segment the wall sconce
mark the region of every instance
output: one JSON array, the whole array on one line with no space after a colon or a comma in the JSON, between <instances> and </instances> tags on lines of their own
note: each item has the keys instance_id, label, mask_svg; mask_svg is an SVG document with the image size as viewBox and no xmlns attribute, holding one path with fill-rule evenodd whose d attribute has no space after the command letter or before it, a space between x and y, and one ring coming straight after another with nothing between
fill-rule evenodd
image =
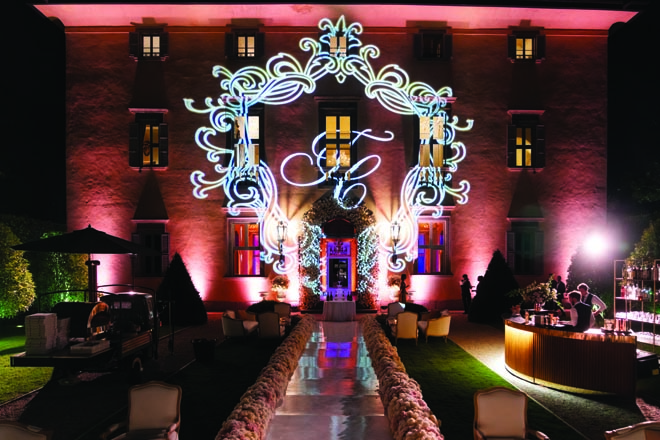
<instances>
[{"instance_id":1,"label":"wall sconce","mask_svg":"<svg viewBox=\"0 0 660 440\"><path fill-rule=\"evenodd\" d=\"M277 239L279 250L279 263L284 265L285 257L283 251L283 243L287 237L287 229L288 227L286 223L280 220L277 225Z\"/></svg>"},{"instance_id":2,"label":"wall sconce","mask_svg":"<svg viewBox=\"0 0 660 440\"><path fill-rule=\"evenodd\" d=\"M396 250L396 247L399 241L400 226L396 220L391 224L392 254L393 252L392 258L392 262L395 264L398 258Z\"/></svg>"}]
</instances>

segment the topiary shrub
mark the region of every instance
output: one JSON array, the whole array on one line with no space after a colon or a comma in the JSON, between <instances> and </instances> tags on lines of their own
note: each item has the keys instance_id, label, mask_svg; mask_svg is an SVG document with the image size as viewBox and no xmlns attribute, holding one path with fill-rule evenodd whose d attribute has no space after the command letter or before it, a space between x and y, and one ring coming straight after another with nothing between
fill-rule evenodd
<instances>
[{"instance_id":1,"label":"topiary shrub","mask_svg":"<svg viewBox=\"0 0 660 440\"><path fill-rule=\"evenodd\" d=\"M500 251L496 250L492 257L482 281L478 284L477 293L471 303L468 318L469 321L473 322L493 324L498 326L502 326L502 314L510 310L511 305L511 301L507 294L513 290L518 289L519 285L506 261Z\"/></svg>"},{"instance_id":2,"label":"topiary shrub","mask_svg":"<svg viewBox=\"0 0 660 440\"><path fill-rule=\"evenodd\" d=\"M193 283L188 271L180 255L176 252L162 282L157 291L157 301L164 306L161 313L161 319L165 324L170 324L170 310L167 308L171 308L171 320L173 325L198 325L206 323L208 319L207 313L203 302Z\"/></svg>"}]
</instances>

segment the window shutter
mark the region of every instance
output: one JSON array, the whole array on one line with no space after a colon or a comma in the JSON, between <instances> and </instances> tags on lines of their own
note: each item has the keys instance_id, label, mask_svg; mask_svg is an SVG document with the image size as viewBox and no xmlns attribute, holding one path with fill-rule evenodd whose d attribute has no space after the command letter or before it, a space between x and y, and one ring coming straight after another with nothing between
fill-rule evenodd
<instances>
[{"instance_id":1,"label":"window shutter","mask_svg":"<svg viewBox=\"0 0 660 440\"><path fill-rule=\"evenodd\" d=\"M169 56L169 33L163 31L160 35L160 58L163 59Z\"/></svg>"},{"instance_id":2,"label":"window shutter","mask_svg":"<svg viewBox=\"0 0 660 440\"><path fill-rule=\"evenodd\" d=\"M235 59L236 57L235 42L235 36L232 32L228 32L226 33L225 34L225 57L229 59Z\"/></svg>"},{"instance_id":3,"label":"window shutter","mask_svg":"<svg viewBox=\"0 0 660 440\"><path fill-rule=\"evenodd\" d=\"M138 255L135 255L132 260L134 265L134 274L142 274L144 271L144 258L142 258ZM141 244L141 235L138 233L132 233L131 238L132 243Z\"/></svg>"},{"instance_id":4,"label":"window shutter","mask_svg":"<svg viewBox=\"0 0 660 440\"><path fill-rule=\"evenodd\" d=\"M168 149L169 144L168 135L168 125L165 123L160 123L159 126L159 165L164 167L168 166L168 156L169 158Z\"/></svg>"},{"instance_id":5,"label":"window shutter","mask_svg":"<svg viewBox=\"0 0 660 440\"><path fill-rule=\"evenodd\" d=\"M260 58L264 56L265 50L265 34L262 32L257 32L255 35L255 58Z\"/></svg>"},{"instance_id":6,"label":"window shutter","mask_svg":"<svg viewBox=\"0 0 660 440\"><path fill-rule=\"evenodd\" d=\"M538 62L545 59L546 45L546 36L544 35L538 35L536 38L536 58L537 62Z\"/></svg>"},{"instance_id":7,"label":"window shutter","mask_svg":"<svg viewBox=\"0 0 660 440\"><path fill-rule=\"evenodd\" d=\"M545 167L545 129L544 125L536 125L536 136L534 152L535 152L535 156L533 160L533 164L534 168L541 168Z\"/></svg>"},{"instance_id":8,"label":"window shutter","mask_svg":"<svg viewBox=\"0 0 660 440\"><path fill-rule=\"evenodd\" d=\"M515 273L515 232L506 232L506 245L507 259L507 263L510 269Z\"/></svg>"},{"instance_id":9,"label":"window shutter","mask_svg":"<svg viewBox=\"0 0 660 440\"><path fill-rule=\"evenodd\" d=\"M140 130L140 125L134 122L129 124L129 166L134 167L139 167L141 163L141 153Z\"/></svg>"},{"instance_id":10,"label":"window shutter","mask_svg":"<svg viewBox=\"0 0 660 440\"><path fill-rule=\"evenodd\" d=\"M516 167L516 157L515 153L516 143L516 125L508 125L507 130L507 167L512 168Z\"/></svg>"},{"instance_id":11,"label":"window shutter","mask_svg":"<svg viewBox=\"0 0 660 440\"><path fill-rule=\"evenodd\" d=\"M535 275L540 275L545 273L544 270L544 231L536 231L535 234L534 263L534 267Z\"/></svg>"},{"instance_id":12,"label":"window shutter","mask_svg":"<svg viewBox=\"0 0 660 440\"><path fill-rule=\"evenodd\" d=\"M423 57L422 34L417 33L413 35L413 53L415 57L419 59L423 58Z\"/></svg>"},{"instance_id":13,"label":"window shutter","mask_svg":"<svg viewBox=\"0 0 660 440\"><path fill-rule=\"evenodd\" d=\"M161 270L164 275L169 265L169 233L163 233L161 236L161 249L162 253L161 258Z\"/></svg>"},{"instance_id":14,"label":"window shutter","mask_svg":"<svg viewBox=\"0 0 660 440\"><path fill-rule=\"evenodd\" d=\"M140 55L140 36L138 32L129 32L129 57L137 60Z\"/></svg>"},{"instance_id":15,"label":"window shutter","mask_svg":"<svg viewBox=\"0 0 660 440\"><path fill-rule=\"evenodd\" d=\"M516 43L516 36L514 35L511 35L507 36L507 51L508 57L512 63L515 61Z\"/></svg>"},{"instance_id":16,"label":"window shutter","mask_svg":"<svg viewBox=\"0 0 660 440\"><path fill-rule=\"evenodd\" d=\"M444 43L443 52L443 59L448 60L452 59L453 55L453 36L450 34L445 34L443 38L443 45Z\"/></svg>"}]
</instances>

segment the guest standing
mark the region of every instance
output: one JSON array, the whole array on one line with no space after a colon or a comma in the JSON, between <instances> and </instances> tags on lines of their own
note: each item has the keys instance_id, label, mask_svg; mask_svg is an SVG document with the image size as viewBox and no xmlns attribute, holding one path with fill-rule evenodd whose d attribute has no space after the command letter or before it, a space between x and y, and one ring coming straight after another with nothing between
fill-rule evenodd
<instances>
[{"instance_id":1,"label":"guest standing","mask_svg":"<svg viewBox=\"0 0 660 440\"><path fill-rule=\"evenodd\" d=\"M463 303L464 309L464 314L468 314L471 302L471 292L472 286L470 282L467 274L463 274L461 281L461 295Z\"/></svg>"},{"instance_id":2,"label":"guest standing","mask_svg":"<svg viewBox=\"0 0 660 440\"><path fill-rule=\"evenodd\" d=\"M606 304L596 295L589 292L589 287L586 283L582 283L578 285L578 290L581 294L582 298L581 301L586 304L591 308L594 319L591 326L593 326L595 322L595 316L603 313L607 308Z\"/></svg>"},{"instance_id":3,"label":"guest standing","mask_svg":"<svg viewBox=\"0 0 660 440\"><path fill-rule=\"evenodd\" d=\"M407 274L402 274L400 279L400 283L399 302L405 304L407 301L407 289L408 285L406 284Z\"/></svg>"}]
</instances>

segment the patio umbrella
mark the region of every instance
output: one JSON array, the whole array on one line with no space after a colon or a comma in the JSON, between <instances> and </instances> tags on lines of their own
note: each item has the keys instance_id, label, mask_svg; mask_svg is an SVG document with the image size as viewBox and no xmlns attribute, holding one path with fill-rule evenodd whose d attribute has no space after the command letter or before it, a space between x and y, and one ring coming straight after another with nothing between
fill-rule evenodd
<instances>
[{"instance_id":1,"label":"patio umbrella","mask_svg":"<svg viewBox=\"0 0 660 440\"><path fill-rule=\"evenodd\" d=\"M139 253L152 255L155 251L151 249L93 228L90 225L86 228L59 235L24 243L11 247L15 250L42 252L54 252L74 254L88 254L87 264L88 268L88 284L90 301L95 302L97 287L96 268L100 262L91 259L91 254L135 254Z\"/></svg>"}]
</instances>

